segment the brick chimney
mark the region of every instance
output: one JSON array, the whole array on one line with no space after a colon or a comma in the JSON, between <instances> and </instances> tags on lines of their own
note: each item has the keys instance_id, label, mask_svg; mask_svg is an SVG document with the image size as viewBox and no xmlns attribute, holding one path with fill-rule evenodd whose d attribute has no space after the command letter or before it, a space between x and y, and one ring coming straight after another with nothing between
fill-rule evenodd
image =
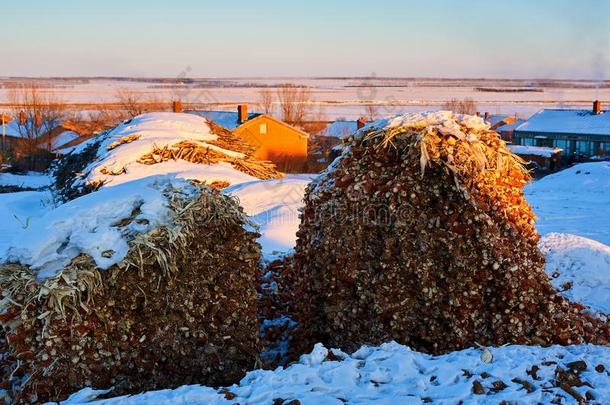
<instances>
[{"instance_id":1,"label":"brick chimney","mask_svg":"<svg viewBox=\"0 0 610 405\"><path fill-rule=\"evenodd\" d=\"M595 100L593 103L593 114L597 115L601 114L601 103L599 100Z\"/></svg>"},{"instance_id":2,"label":"brick chimney","mask_svg":"<svg viewBox=\"0 0 610 405\"><path fill-rule=\"evenodd\" d=\"M248 117L248 113L247 106L246 104L241 104L237 106L238 118L238 124L242 124L247 121Z\"/></svg>"},{"instance_id":3,"label":"brick chimney","mask_svg":"<svg viewBox=\"0 0 610 405\"><path fill-rule=\"evenodd\" d=\"M357 129L361 129L362 128L366 125L366 121L365 117L361 117L356 120Z\"/></svg>"},{"instance_id":4,"label":"brick chimney","mask_svg":"<svg viewBox=\"0 0 610 405\"><path fill-rule=\"evenodd\" d=\"M181 100L174 100L172 104L172 108L174 113L181 113L183 112L183 108Z\"/></svg>"}]
</instances>

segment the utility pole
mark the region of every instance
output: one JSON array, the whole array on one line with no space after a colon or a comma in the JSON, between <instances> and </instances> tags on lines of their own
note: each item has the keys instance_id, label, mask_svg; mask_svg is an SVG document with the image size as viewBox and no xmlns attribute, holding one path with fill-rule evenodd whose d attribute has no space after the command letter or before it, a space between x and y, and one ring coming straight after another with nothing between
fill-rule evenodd
<instances>
[{"instance_id":1,"label":"utility pole","mask_svg":"<svg viewBox=\"0 0 610 405\"><path fill-rule=\"evenodd\" d=\"M5 143L6 134L4 114L0 114L1 115L2 125L2 150L4 151L6 150Z\"/></svg>"},{"instance_id":2,"label":"utility pole","mask_svg":"<svg viewBox=\"0 0 610 405\"><path fill-rule=\"evenodd\" d=\"M6 152L6 124L10 122L12 119L8 116L2 113L0 113L1 120L2 124L2 150Z\"/></svg>"}]
</instances>

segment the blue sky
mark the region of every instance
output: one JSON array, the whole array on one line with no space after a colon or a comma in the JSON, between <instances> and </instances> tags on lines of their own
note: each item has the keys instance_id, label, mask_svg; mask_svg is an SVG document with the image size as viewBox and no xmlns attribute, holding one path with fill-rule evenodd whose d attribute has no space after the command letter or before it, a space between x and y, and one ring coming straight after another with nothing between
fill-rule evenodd
<instances>
[{"instance_id":1,"label":"blue sky","mask_svg":"<svg viewBox=\"0 0 610 405\"><path fill-rule=\"evenodd\" d=\"M253 1L231 0L204 1L186 0L13 0L2 4L0 31L2 35L2 56L0 75L41 76L107 75L122 76L177 76L189 68L189 75L199 77L264 76L388 76L556 78L610 79L610 0L401 0L350 1L328 0L290 1L263 0Z\"/></svg>"}]
</instances>

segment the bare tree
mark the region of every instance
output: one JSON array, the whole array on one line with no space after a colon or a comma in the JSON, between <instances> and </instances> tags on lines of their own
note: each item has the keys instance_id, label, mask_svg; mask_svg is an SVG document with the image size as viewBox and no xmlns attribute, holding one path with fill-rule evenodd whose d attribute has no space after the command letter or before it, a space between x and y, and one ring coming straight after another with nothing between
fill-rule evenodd
<instances>
[{"instance_id":1,"label":"bare tree","mask_svg":"<svg viewBox=\"0 0 610 405\"><path fill-rule=\"evenodd\" d=\"M310 101L311 99L311 92L309 88L305 87L300 87L289 84L283 84L277 91L277 95L279 103L282 120L294 126L302 126L306 119L311 107Z\"/></svg>"},{"instance_id":2,"label":"bare tree","mask_svg":"<svg viewBox=\"0 0 610 405\"><path fill-rule=\"evenodd\" d=\"M258 103L259 107L263 113L270 115L273 113L273 93L268 89L264 89L259 91L259 99Z\"/></svg>"},{"instance_id":3,"label":"bare tree","mask_svg":"<svg viewBox=\"0 0 610 405\"><path fill-rule=\"evenodd\" d=\"M307 120L301 123L301 128L306 132L311 135L318 135L326 128L328 124L328 120L324 109L322 105L317 108L309 108L306 116Z\"/></svg>"},{"instance_id":4,"label":"bare tree","mask_svg":"<svg viewBox=\"0 0 610 405\"><path fill-rule=\"evenodd\" d=\"M143 113L153 111L166 111L169 105L169 104L153 97L144 97L142 94L128 88L118 88L115 94L115 98L118 109L117 113L121 119L132 118Z\"/></svg>"},{"instance_id":5,"label":"bare tree","mask_svg":"<svg viewBox=\"0 0 610 405\"><path fill-rule=\"evenodd\" d=\"M374 121L378 118L379 112L379 105L372 101L365 105L365 117L366 117L368 121Z\"/></svg>"},{"instance_id":6,"label":"bare tree","mask_svg":"<svg viewBox=\"0 0 610 405\"><path fill-rule=\"evenodd\" d=\"M134 117L141 114L145 112L145 106L142 95L130 89L122 87L117 89L115 95L116 103L121 111L128 117Z\"/></svg>"},{"instance_id":7,"label":"bare tree","mask_svg":"<svg viewBox=\"0 0 610 405\"><path fill-rule=\"evenodd\" d=\"M477 109L476 104L472 98L466 98L461 100L454 98L449 101L443 104L442 108L445 110L452 111L455 113L464 114L468 114L472 115L476 113Z\"/></svg>"},{"instance_id":8,"label":"bare tree","mask_svg":"<svg viewBox=\"0 0 610 405\"><path fill-rule=\"evenodd\" d=\"M17 129L23 142L24 149L21 153L31 156L37 155L40 144L46 145L48 151L52 151L53 130L59 126L67 117L67 113L66 104L57 97L55 93L48 91L43 92L37 82L28 82L11 90L7 97L13 113L17 122ZM47 135L47 139L42 139L43 135Z\"/></svg>"}]
</instances>

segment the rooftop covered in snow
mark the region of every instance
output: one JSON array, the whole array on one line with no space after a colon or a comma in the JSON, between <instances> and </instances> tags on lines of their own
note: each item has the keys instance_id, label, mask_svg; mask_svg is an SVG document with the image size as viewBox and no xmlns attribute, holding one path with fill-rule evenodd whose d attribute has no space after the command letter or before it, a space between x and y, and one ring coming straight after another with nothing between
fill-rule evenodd
<instances>
[{"instance_id":1,"label":"rooftop covered in snow","mask_svg":"<svg viewBox=\"0 0 610 405\"><path fill-rule=\"evenodd\" d=\"M509 149L514 153L520 155L524 155L545 157L549 158L556 154L561 153L562 149L559 148L547 147L527 146L521 145L507 145L508 149Z\"/></svg>"},{"instance_id":2,"label":"rooftop covered in snow","mask_svg":"<svg viewBox=\"0 0 610 405\"><path fill-rule=\"evenodd\" d=\"M602 111L597 115L591 110L565 109L544 109L535 114L516 128L515 131L522 132L554 133L567 134L596 135L610 136L610 111Z\"/></svg>"},{"instance_id":3,"label":"rooftop covered in snow","mask_svg":"<svg viewBox=\"0 0 610 405\"><path fill-rule=\"evenodd\" d=\"M336 121L329 124L321 133L322 136L342 138L353 133L357 130L357 121Z\"/></svg>"},{"instance_id":4,"label":"rooftop covered in snow","mask_svg":"<svg viewBox=\"0 0 610 405\"><path fill-rule=\"evenodd\" d=\"M194 110L193 109L185 112L192 114L202 117L223 127L232 131L242 124L239 120L239 116L237 112L227 111L216 111ZM247 117L248 120L255 118L262 114L256 113L249 113Z\"/></svg>"}]
</instances>

